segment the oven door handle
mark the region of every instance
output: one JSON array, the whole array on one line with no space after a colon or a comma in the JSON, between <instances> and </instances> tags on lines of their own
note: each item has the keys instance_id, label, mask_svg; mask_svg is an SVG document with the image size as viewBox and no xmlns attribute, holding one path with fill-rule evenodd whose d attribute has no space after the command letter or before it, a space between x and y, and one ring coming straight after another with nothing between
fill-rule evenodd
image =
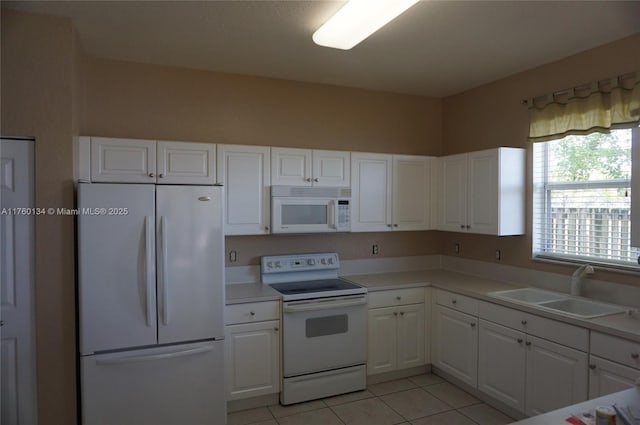
<instances>
[{"instance_id":1,"label":"oven door handle","mask_svg":"<svg viewBox=\"0 0 640 425\"><path fill-rule=\"evenodd\" d=\"M364 296L338 300L331 299L297 302L291 302L283 304L283 313L292 313L301 312L322 310L340 308L367 304L366 303L366 297Z\"/></svg>"}]
</instances>

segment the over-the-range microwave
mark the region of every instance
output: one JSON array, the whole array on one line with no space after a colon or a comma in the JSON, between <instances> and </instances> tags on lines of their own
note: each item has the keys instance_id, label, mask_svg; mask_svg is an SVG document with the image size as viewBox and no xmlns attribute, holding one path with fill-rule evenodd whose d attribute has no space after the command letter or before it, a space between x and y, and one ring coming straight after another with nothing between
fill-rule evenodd
<instances>
[{"instance_id":1,"label":"over-the-range microwave","mask_svg":"<svg viewBox=\"0 0 640 425\"><path fill-rule=\"evenodd\" d=\"M349 232L351 227L350 188L328 187L271 186L271 215L272 233L308 233Z\"/></svg>"}]
</instances>

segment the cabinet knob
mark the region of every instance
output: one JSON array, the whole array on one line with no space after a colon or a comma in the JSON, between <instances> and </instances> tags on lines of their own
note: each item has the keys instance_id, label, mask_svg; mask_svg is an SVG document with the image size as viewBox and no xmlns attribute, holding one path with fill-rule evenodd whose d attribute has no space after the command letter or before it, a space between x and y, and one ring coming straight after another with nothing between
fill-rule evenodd
<instances>
[{"instance_id":1,"label":"cabinet knob","mask_svg":"<svg viewBox=\"0 0 640 425\"><path fill-rule=\"evenodd\" d=\"M464 229L465 227L462 223L460 226L461 229Z\"/></svg>"},{"instance_id":2,"label":"cabinet knob","mask_svg":"<svg viewBox=\"0 0 640 425\"><path fill-rule=\"evenodd\" d=\"M531 346L531 341L528 341L524 344L527 346Z\"/></svg>"},{"instance_id":3,"label":"cabinet knob","mask_svg":"<svg viewBox=\"0 0 640 425\"><path fill-rule=\"evenodd\" d=\"M398 227L398 224L393 224L394 227Z\"/></svg>"},{"instance_id":4,"label":"cabinet knob","mask_svg":"<svg viewBox=\"0 0 640 425\"><path fill-rule=\"evenodd\" d=\"M595 370L596 369L596 365L594 364L590 364L589 367L591 370Z\"/></svg>"},{"instance_id":5,"label":"cabinet knob","mask_svg":"<svg viewBox=\"0 0 640 425\"><path fill-rule=\"evenodd\" d=\"M640 354L638 353L632 353L631 356L632 359L638 359L640 356Z\"/></svg>"},{"instance_id":6,"label":"cabinet knob","mask_svg":"<svg viewBox=\"0 0 640 425\"><path fill-rule=\"evenodd\" d=\"M477 323L471 322L473 323L470 323L471 328L475 328L476 324Z\"/></svg>"},{"instance_id":7,"label":"cabinet knob","mask_svg":"<svg viewBox=\"0 0 640 425\"><path fill-rule=\"evenodd\" d=\"M155 175L154 173L149 173L148 176L152 178L156 176Z\"/></svg>"},{"instance_id":8,"label":"cabinet knob","mask_svg":"<svg viewBox=\"0 0 640 425\"><path fill-rule=\"evenodd\" d=\"M250 315L253 316L255 316L255 312L254 311L250 311Z\"/></svg>"},{"instance_id":9,"label":"cabinet knob","mask_svg":"<svg viewBox=\"0 0 640 425\"><path fill-rule=\"evenodd\" d=\"M517 341L520 345L523 341L523 339L522 338L518 338Z\"/></svg>"},{"instance_id":10,"label":"cabinet knob","mask_svg":"<svg viewBox=\"0 0 640 425\"><path fill-rule=\"evenodd\" d=\"M396 312L393 313L395 317L396 316L399 314Z\"/></svg>"},{"instance_id":11,"label":"cabinet knob","mask_svg":"<svg viewBox=\"0 0 640 425\"><path fill-rule=\"evenodd\" d=\"M401 300L401 296L396 296L396 300L400 301Z\"/></svg>"},{"instance_id":12,"label":"cabinet knob","mask_svg":"<svg viewBox=\"0 0 640 425\"><path fill-rule=\"evenodd\" d=\"M402 310L400 313L401 317L402 316L405 314Z\"/></svg>"},{"instance_id":13,"label":"cabinet knob","mask_svg":"<svg viewBox=\"0 0 640 425\"><path fill-rule=\"evenodd\" d=\"M306 178L305 181L310 182L311 182L311 178Z\"/></svg>"},{"instance_id":14,"label":"cabinet knob","mask_svg":"<svg viewBox=\"0 0 640 425\"><path fill-rule=\"evenodd\" d=\"M275 332L279 331L279 328L278 327L274 327L274 331L277 331Z\"/></svg>"},{"instance_id":15,"label":"cabinet knob","mask_svg":"<svg viewBox=\"0 0 640 425\"><path fill-rule=\"evenodd\" d=\"M2 319L0 322L0 327L4 326L4 322Z\"/></svg>"},{"instance_id":16,"label":"cabinet knob","mask_svg":"<svg viewBox=\"0 0 640 425\"><path fill-rule=\"evenodd\" d=\"M313 181L315 182L319 182L319 179L318 178L314 178Z\"/></svg>"},{"instance_id":17,"label":"cabinet knob","mask_svg":"<svg viewBox=\"0 0 640 425\"><path fill-rule=\"evenodd\" d=\"M164 178L165 174L164 176L164 173L160 173L158 177L160 178Z\"/></svg>"},{"instance_id":18,"label":"cabinet knob","mask_svg":"<svg viewBox=\"0 0 640 425\"><path fill-rule=\"evenodd\" d=\"M470 225L466 225L466 228L469 229L470 229L471 226Z\"/></svg>"},{"instance_id":19,"label":"cabinet knob","mask_svg":"<svg viewBox=\"0 0 640 425\"><path fill-rule=\"evenodd\" d=\"M526 325L527 324L527 320L522 320L521 323L522 325Z\"/></svg>"},{"instance_id":20,"label":"cabinet knob","mask_svg":"<svg viewBox=\"0 0 640 425\"><path fill-rule=\"evenodd\" d=\"M393 226L391 224L387 224L387 227L391 228Z\"/></svg>"},{"instance_id":21,"label":"cabinet knob","mask_svg":"<svg viewBox=\"0 0 640 425\"><path fill-rule=\"evenodd\" d=\"M457 304L457 300L455 299L454 298L451 302L453 303L451 304Z\"/></svg>"},{"instance_id":22,"label":"cabinet knob","mask_svg":"<svg viewBox=\"0 0 640 425\"><path fill-rule=\"evenodd\" d=\"M265 226L265 231L269 231L269 226Z\"/></svg>"}]
</instances>

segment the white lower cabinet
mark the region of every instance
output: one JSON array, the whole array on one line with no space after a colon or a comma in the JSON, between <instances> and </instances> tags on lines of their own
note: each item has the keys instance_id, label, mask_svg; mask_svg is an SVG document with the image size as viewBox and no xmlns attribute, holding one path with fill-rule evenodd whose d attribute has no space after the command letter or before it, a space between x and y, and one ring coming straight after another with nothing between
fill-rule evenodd
<instances>
[{"instance_id":1,"label":"white lower cabinet","mask_svg":"<svg viewBox=\"0 0 640 425\"><path fill-rule=\"evenodd\" d=\"M258 303L240 304L227 307L225 311L227 325L225 327L225 359L226 381L226 397L228 401L280 392L280 323L278 314L279 308L279 302L260 302ZM229 322L245 322L232 324Z\"/></svg>"},{"instance_id":2,"label":"white lower cabinet","mask_svg":"<svg viewBox=\"0 0 640 425\"><path fill-rule=\"evenodd\" d=\"M432 361L435 366L473 387L477 387L478 353L478 334L477 330L478 318L440 305L433 305L433 332Z\"/></svg>"},{"instance_id":3,"label":"white lower cabinet","mask_svg":"<svg viewBox=\"0 0 640 425\"><path fill-rule=\"evenodd\" d=\"M424 294L423 288L406 290L386 291L371 294L369 305L376 307L368 310L368 347L367 374L370 375L419 366L425 364L425 317ZM404 299L408 302L420 300L420 303L402 304ZM394 305L389 307L378 307L382 305L390 305Z\"/></svg>"},{"instance_id":4,"label":"white lower cabinet","mask_svg":"<svg viewBox=\"0 0 640 425\"><path fill-rule=\"evenodd\" d=\"M589 367L589 398L598 397L633 387L636 380L640 378L640 343L597 332L591 332Z\"/></svg>"}]
</instances>

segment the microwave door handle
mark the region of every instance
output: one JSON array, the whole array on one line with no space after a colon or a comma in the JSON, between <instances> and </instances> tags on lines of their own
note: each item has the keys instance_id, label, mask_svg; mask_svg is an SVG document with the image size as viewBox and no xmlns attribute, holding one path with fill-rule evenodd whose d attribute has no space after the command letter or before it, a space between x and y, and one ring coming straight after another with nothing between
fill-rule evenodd
<instances>
[{"instance_id":1,"label":"microwave door handle","mask_svg":"<svg viewBox=\"0 0 640 425\"><path fill-rule=\"evenodd\" d=\"M335 200L330 200L328 206L328 222L329 228L334 229L336 229L335 219L336 217L336 204Z\"/></svg>"}]
</instances>

